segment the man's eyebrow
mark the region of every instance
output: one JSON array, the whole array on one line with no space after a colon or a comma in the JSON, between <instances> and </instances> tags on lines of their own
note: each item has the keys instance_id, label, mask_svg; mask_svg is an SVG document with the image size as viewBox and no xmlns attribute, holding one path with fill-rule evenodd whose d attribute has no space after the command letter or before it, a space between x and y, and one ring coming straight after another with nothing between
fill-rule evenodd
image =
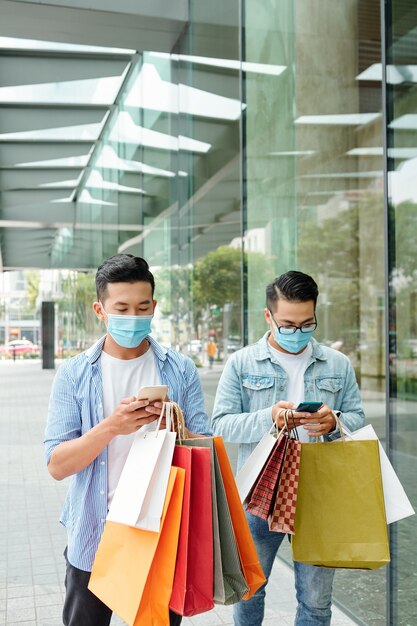
<instances>
[{"instance_id":1,"label":"man's eyebrow","mask_svg":"<svg viewBox=\"0 0 417 626\"><path fill-rule=\"evenodd\" d=\"M281 323L290 325L297 326L297 324L292 320L283 319L282 318ZM307 323L315 320L314 316L312 316L301 322L301 326Z\"/></svg>"},{"instance_id":2,"label":"man's eyebrow","mask_svg":"<svg viewBox=\"0 0 417 626\"><path fill-rule=\"evenodd\" d=\"M114 303L114 306L127 306L130 304L122 301L118 301ZM139 307L141 305L150 304L152 300L148 299L138 303Z\"/></svg>"}]
</instances>

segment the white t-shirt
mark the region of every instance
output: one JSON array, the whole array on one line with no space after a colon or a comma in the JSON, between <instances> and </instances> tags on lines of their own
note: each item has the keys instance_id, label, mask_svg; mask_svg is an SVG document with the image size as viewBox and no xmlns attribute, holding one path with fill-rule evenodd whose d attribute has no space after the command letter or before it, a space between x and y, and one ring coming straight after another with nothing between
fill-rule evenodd
<instances>
[{"instance_id":1,"label":"white t-shirt","mask_svg":"<svg viewBox=\"0 0 417 626\"><path fill-rule=\"evenodd\" d=\"M146 353L134 359L124 360L116 358L104 352L101 353L101 361L103 388L103 400L104 416L108 417L120 402L124 398L138 395L140 389L145 386L161 384L160 376L156 366L153 350L150 346ZM119 435L113 438L108 446L108 508L110 506L114 493L136 432L128 435Z\"/></svg>"},{"instance_id":2,"label":"white t-shirt","mask_svg":"<svg viewBox=\"0 0 417 626\"><path fill-rule=\"evenodd\" d=\"M298 354L290 354L284 353L276 349L268 343L269 349L274 358L286 372L288 377L287 396L285 400L292 402L297 406L301 402L305 400L304 393L304 374L310 358L312 354L312 345L310 342L302 353ZM309 437L306 430L302 427L298 427L297 430L300 441L309 441Z\"/></svg>"}]
</instances>

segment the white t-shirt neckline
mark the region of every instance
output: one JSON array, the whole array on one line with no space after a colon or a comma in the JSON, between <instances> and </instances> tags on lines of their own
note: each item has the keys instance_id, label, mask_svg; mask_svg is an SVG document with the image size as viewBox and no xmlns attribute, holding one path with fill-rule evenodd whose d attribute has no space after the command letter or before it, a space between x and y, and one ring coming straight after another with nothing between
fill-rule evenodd
<instances>
[{"instance_id":1,"label":"white t-shirt neckline","mask_svg":"<svg viewBox=\"0 0 417 626\"><path fill-rule=\"evenodd\" d=\"M304 385L304 375L312 355L312 343L310 342L302 352L298 354L285 353L275 348L268 342L268 346L272 357L285 371L287 375L287 391L285 401L293 402L296 406L301 402L305 400ZM297 431L300 441L308 442L310 439L306 430L302 427L298 427Z\"/></svg>"}]
</instances>

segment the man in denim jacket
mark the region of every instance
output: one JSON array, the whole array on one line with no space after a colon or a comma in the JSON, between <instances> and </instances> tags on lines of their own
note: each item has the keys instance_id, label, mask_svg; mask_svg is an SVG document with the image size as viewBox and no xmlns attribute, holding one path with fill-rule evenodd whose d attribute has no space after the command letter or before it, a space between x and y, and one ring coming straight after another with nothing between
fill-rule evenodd
<instances>
[{"instance_id":1,"label":"man in denim jacket","mask_svg":"<svg viewBox=\"0 0 417 626\"><path fill-rule=\"evenodd\" d=\"M230 357L223 371L217 391L212 421L214 431L226 441L239 444L238 469L242 466L264 434L271 429L273 421L277 421L279 428L283 428L283 409L295 409L301 401L320 401L324 405L315 413L294 412L294 423L289 427L296 427L300 440L308 441L310 437L323 437L328 440L338 435L336 421L332 411L339 413L344 424L352 431L363 426L364 418L359 391L353 368L347 357L338 351L318 343L312 336L317 326L315 311L318 294L317 283L309 276L295 270L280 276L266 288L266 307L263 313L270 329L257 343L239 350ZM294 562L296 592L298 603L295 621L296 626L330 625L331 616L331 601L334 570ZM268 522L246 513L264 573L268 580L277 552L285 534L269 531ZM251 599L237 604L234 609L234 626L261 626L264 616L265 584Z\"/></svg>"}]
</instances>

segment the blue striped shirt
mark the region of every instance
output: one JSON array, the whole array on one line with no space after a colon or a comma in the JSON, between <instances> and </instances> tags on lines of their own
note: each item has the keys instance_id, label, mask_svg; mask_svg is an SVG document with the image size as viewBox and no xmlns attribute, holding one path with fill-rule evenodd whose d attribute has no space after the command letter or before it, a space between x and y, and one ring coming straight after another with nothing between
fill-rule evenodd
<instances>
[{"instance_id":1,"label":"blue striped shirt","mask_svg":"<svg viewBox=\"0 0 417 626\"><path fill-rule=\"evenodd\" d=\"M64 362L56 372L50 398L44 444L47 464L54 449L61 443L79 437L103 420L103 394L100 358L105 336L88 350ZM60 521L66 527L68 535L68 559L71 564L84 571L91 571L94 558L102 533L107 513L107 492L108 456L106 447L92 463L72 477ZM184 413L187 428L193 433L211 434L208 417L204 405L204 399L197 370L191 359L171 349L163 348L151 336L147 337L151 345L162 383L168 385L168 396L180 405Z\"/></svg>"}]
</instances>

